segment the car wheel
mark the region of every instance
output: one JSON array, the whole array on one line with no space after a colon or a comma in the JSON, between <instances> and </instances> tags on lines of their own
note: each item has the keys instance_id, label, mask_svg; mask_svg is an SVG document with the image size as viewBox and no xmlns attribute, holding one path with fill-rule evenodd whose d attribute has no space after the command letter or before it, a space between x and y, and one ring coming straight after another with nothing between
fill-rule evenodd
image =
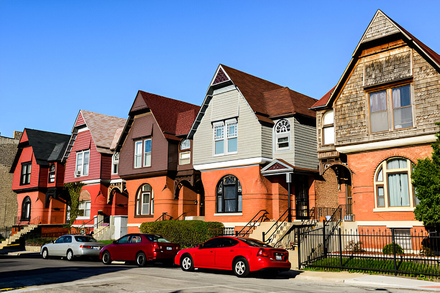
<instances>
[{"instance_id":1,"label":"car wheel","mask_svg":"<svg viewBox=\"0 0 440 293\"><path fill-rule=\"evenodd\" d=\"M139 252L136 256L136 262L139 267L141 267L145 266L146 262L147 262L145 253L141 252Z\"/></svg>"},{"instance_id":2,"label":"car wheel","mask_svg":"<svg viewBox=\"0 0 440 293\"><path fill-rule=\"evenodd\" d=\"M74 259L74 255L72 250L69 249L67 252L66 257L68 261L72 261Z\"/></svg>"},{"instance_id":3,"label":"car wheel","mask_svg":"<svg viewBox=\"0 0 440 293\"><path fill-rule=\"evenodd\" d=\"M110 253L107 251L105 251L102 256L102 260L103 264L108 265L112 263L110 262L112 262Z\"/></svg>"},{"instance_id":4,"label":"car wheel","mask_svg":"<svg viewBox=\"0 0 440 293\"><path fill-rule=\"evenodd\" d=\"M188 254L186 254L182 256L180 264L183 271L192 271L194 270L194 266L192 257Z\"/></svg>"},{"instance_id":5,"label":"car wheel","mask_svg":"<svg viewBox=\"0 0 440 293\"><path fill-rule=\"evenodd\" d=\"M47 248L44 248L42 252L42 258L44 259L48 259L49 258L49 254Z\"/></svg>"},{"instance_id":6,"label":"car wheel","mask_svg":"<svg viewBox=\"0 0 440 293\"><path fill-rule=\"evenodd\" d=\"M249 273L249 265L246 259L242 257L240 257L234 261L233 268L234 274L239 277L246 277Z\"/></svg>"}]
</instances>

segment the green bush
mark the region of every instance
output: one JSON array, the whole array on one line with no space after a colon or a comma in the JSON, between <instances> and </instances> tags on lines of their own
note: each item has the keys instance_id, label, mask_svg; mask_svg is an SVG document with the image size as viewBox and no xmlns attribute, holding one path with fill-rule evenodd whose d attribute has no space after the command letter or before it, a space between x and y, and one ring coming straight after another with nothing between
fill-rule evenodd
<instances>
[{"instance_id":1,"label":"green bush","mask_svg":"<svg viewBox=\"0 0 440 293\"><path fill-rule=\"evenodd\" d=\"M219 222L207 222L195 220L179 221L181 220L170 220L168 221L146 222L141 224L140 231L143 233L149 233L158 234L175 243L179 243L183 247L195 247L209 239L223 234L224 225Z\"/></svg>"},{"instance_id":2,"label":"green bush","mask_svg":"<svg viewBox=\"0 0 440 293\"><path fill-rule=\"evenodd\" d=\"M382 250L383 254L393 254L393 245L394 244L390 243L386 245L385 245L383 249ZM396 254L404 254L404 252L400 245L399 244L395 244L395 248Z\"/></svg>"}]
</instances>

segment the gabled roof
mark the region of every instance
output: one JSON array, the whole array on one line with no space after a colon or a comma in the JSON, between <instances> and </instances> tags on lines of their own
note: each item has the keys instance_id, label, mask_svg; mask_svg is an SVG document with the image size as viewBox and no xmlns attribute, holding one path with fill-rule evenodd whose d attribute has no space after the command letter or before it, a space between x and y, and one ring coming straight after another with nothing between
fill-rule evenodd
<instances>
[{"instance_id":1,"label":"gabled roof","mask_svg":"<svg viewBox=\"0 0 440 293\"><path fill-rule=\"evenodd\" d=\"M112 147L112 142L118 139L120 134L120 130L125 126L126 119L100 114L83 110L80 110L75 125L79 124L82 118L84 124L88 127L98 152L103 153L109 154L113 154Z\"/></svg>"},{"instance_id":2,"label":"gabled roof","mask_svg":"<svg viewBox=\"0 0 440 293\"><path fill-rule=\"evenodd\" d=\"M263 168L261 169L261 173L263 176L267 176L280 175L288 173L317 173L318 171L319 170L303 168L296 167L282 159L275 159L272 161L267 165Z\"/></svg>"},{"instance_id":3,"label":"gabled roof","mask_svg":"<svg viewBox=\"0 0 440 293\"><path fill-rule=\"evenodd\" d=\"M172 138L172 136L180 136L187 135L200 107L196 105L158 95L139 90L136 98L130 111L131 114L140 110L148 110L152 112L157 122L159 127L166 136L168 138Z\"/></svg>"},{"instance_id":4,"label":"gabled roof","mask_svg":"<svg viewBox=\"0 0 440 293\"><path fill-rule=\"evenodd\" d=\"M11 173L14 170L21 154L22 147L23 148L31 145L33 152L34 156L38 165L47 166L51 162L61 161L63 155L70 137L71 136L63 134L30 129L25 128L21 139L18 146L19 151L17 153L13 164L11 168Z\"/></svg>"},{"instance_id":5,"label":"gabled roof","mask_svg":"<svg viewBox=\"0 0 440 293\"><path fill-rule=\"evenodd\" d=\"M435 52L415 37L380 10L377 11L364 33L352 55L352 58L349 63L337 84L330 92L325 95L316 103L310 108L314 110L330 107L333 102L343 88L344 84L354 67L358 58L364 47L368 46L368 44L382 38L394 35L401 35L402 37L408 44L413 46L418 49L422 56L427 59L437 66L437 70L440 70L440 55ZM378 27L381 27L380 33L375 32L374 28Z\"/></svg>"},{"instance_id":6,"label":"gabled roof","mask_svg":"<svg viewBox=\"0 0 440 293\"><path fill-rule=\"evenodd\" d=\"M264 122L269 124L273 124L273 119L295 115L301 115L314 118L316 114L309 108L317 101L315 99L282 86L224 65L220 64L217 69L208 89L207 94L201 108L202 109L197 115L197 117L190 131L189 135L191 138L197 128L212 97L213 88L220 88L224 86L233 85L239 90L249 105L260 122Z\"/></svg>"}]
</instances>

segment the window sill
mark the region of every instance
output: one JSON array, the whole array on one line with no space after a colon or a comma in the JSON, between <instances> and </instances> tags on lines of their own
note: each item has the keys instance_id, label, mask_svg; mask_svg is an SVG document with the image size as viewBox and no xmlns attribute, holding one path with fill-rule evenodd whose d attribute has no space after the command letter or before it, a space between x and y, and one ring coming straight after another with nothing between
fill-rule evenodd
<instances>
[{"instance_id":1,"label":"window sill","mask_svg":"<svg viewBox=\"0 0 440 293\"><path fill-rule=\"evenodd\" d=\"M241 216L244 214L240 213L215 213L214 216Z\"/></svg>"},{"instance_id":2,"label":"window sill","mask_svg":"<svg viewBox=\"0 0 440 293\"><path fill-rule=\"evenodd\" d=\"M410 212L414 211L415 208L413 207L387 207L389 208L383 207L385 208L375 208L374 207L373 212Z\"/></svg>"},{"instance_id":3,"label":"window sill","mask_svg":"<svg viewBox=\"0 0 440 293\"><path fill-rule=\"evenodd\" d=\"M90 219L90 217L77 217L76 220Z\"/></svg>"}]
</instances>

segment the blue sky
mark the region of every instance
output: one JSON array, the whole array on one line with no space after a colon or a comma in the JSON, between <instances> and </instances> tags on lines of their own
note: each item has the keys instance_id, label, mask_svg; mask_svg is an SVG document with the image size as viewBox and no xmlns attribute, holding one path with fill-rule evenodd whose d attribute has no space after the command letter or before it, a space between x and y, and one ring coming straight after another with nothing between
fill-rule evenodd
<instances>
[{"instance_id":1,"label":"blue sky","mask_svg":"<svg viewBox=\"0 0 440 293\"><path fill-rule=\"evenodd\" d=\"M221 63L319 99L338 82L356 46L378 8L435 51L440 53L439 19L440 1L410 1L402 0L358 1L261 1L255 0L189 1L88 1L0 0L0 136L12 137L14 129L20 131L26 128L69 134L80 109L118 117L126 118L136 94L140 90L200 105L217 67Z\"/></svg>"}]
</instances>

